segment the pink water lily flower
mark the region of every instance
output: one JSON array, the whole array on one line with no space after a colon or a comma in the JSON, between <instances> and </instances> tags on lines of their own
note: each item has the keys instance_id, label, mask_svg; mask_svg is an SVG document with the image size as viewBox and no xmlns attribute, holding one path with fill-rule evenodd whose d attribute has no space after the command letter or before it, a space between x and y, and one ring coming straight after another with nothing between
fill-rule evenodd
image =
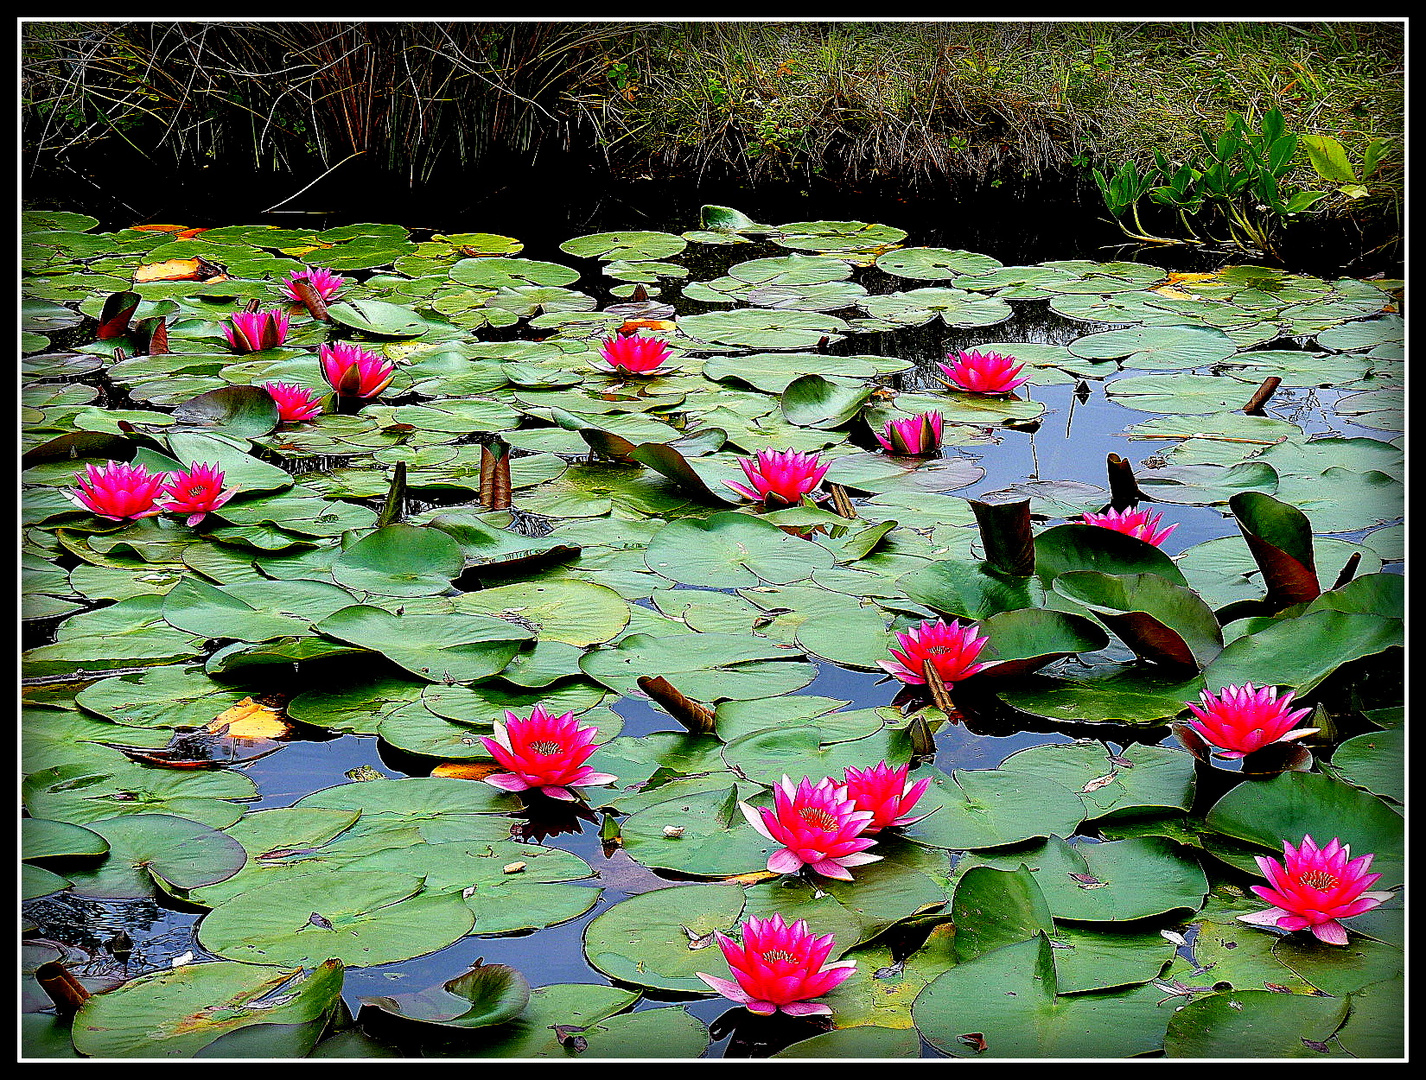
<instances>
[{"instance_id":1,"label":"pink water lily flower","mask_svg":"<svg viewBox=\"0 0 1426 1080\"><path fill-rule=\"evenodd\" d=\"M1338 920L1363 913L1392 898L1391 891L1367 891L1382 875L1367 873L1374 855L1368 854L1350 860L1350 848L1336 838L1320 850L1309 834L1297 850L1285 840L1283 862L1264 856L1255 857L1260 869L1270 882L1269 886L1252 886L1252 891L1273 906L1262 911L1239 915L1239 919L1254 925L1273 926L1286 930L1309 929L1320 940L1328 944L1345 945L1348 941L1346 930Z\"/></svg>"},{"instance_id":2,"label":"pink water lily flower","mask_svg":"<svg viewBox=\"0 0 1426 1080\"><path fill-rule=\"evenodd\" d=\"M293 383L270 382L262 384L277 404L280 422L299 422L309 420L321 413L323 407L322 396L317 392Z\"/></svg>"},{"instance_id":3,"label":"pink water lily flower","mask_svg":"<svg viewBox=\"0 0 1426 1080\"><path fill-rule=\"evenodd\" d=\"M875 436L887 453L900 456L930 456L940 451L943 428L943 417L939 412L933 411L898 420L887 420L883 433Z\"/></svg>"},{"instance_id":4,"label":"pink water lily flower","mask_svg":"<svg viewBox=\"0 0 1426 1080\"><path fill-rule=\"evenodd\" d=\"M286 296L296 302L302 302L302 297L297 293L294 283L301 280L306 280L323 301L330 300L344 287L346 279L328 269L308 265L303 270L291 272L284 280L281 287Z\"/></svg>"},{"instance_id":5,"label":"pink water lily flower","mask_svg":"<svg viewBox=\"0 0 1426 1080\"><path fill-rule=\"evenodd\" d=\"M193 464L188 470L171 474L163 492L169 497L162 504L163 511L187 515L186 524L191 527L201 522L207 513L221 508L237 491L237 487L224 489L225 473L212 463Z\"/></svg>"},{"instance_id":6,"label":"pink water lily flower","mask_svg":"<svg viewBox=\"0 0 1426 1080\"><path fill-rule=\"evenodd\" d=\"M977 635L978 626L971 621L963 625L955 618L948 624L940 619L923 621L920 625L895 634L901 649L891 648L892 660L879 660L878 664L890 674L908 685L925 684L925 665L930 662L947 688L988 666L976 661L989 638Z\"/></svg>"},{"instance_id":7,"label":"pink water lily flower","mask_svg":"<svg viewBox=\"0 0 1426 1080\"><path fill-rule=\"evenodd\" d=\"M909 781L909 763L893 768L883 761L875 766L864 770L849 766L845 768L845 792L859 811L872 811L872 820L863 829L863 834L872 834L885 827L895 827L917 822L926 815L911 816L910 812L929 786L929 777L913 782Z\"/></svg>"},{"instance_id":8,"label":"pink water lily flower","mask_svg":"<svg viewBox=\"0 0 1426 1080\"><path fill-rule=\"evenodd\" d=\"M1029 377L1017 378L1023 367L1023 363L1017 363L1014 357L1001 355L993 352L968 351L948 353L947 358L952 363L939 365L947 380L960 390L986 394L1001 394L1008 393L1029 381Z\"/></svg>"},{"instance_id":9,"label":"pink water lily flower","mask_svg":"<svg viewBox=\"0 0 1426 1080\"><path fill-rule=\"evenodd\" d=\"M281 345L286 340L290 321L285 311L274 308L265 310L234 312L229 317L232 325L223 325L222 329L231 347L239 353L260 351Z\"/></svg>"},{"instance_id":10,"label":"pink water lily flower","mask_svg":"<svg viewBox=\"0 0 1426 1080\"><path fill-rule=\"evenodd\" d=\"M841 880L853 880L848 868L880 860L881 856L865 853L876 842L862 832L873 816L872 812L859 810L846 794L845 789L828 778L814 784L806 776L797 786L785 775L780 785L773 786L774 808L756 808L744 803L739 804L746 818L760 834L784 846L769 858L766 868L775 873L793 873L805 866L824 876Z\"/></svg>"},{"instance_id":11,"label":"pink water lily flower","mask_svg":"<svg viewBox=\"0 0 1426 1080\"><path fill-rule=\"evenodd\" d=\"M548 714L541 705L536 705L526 720L507 709L504 723L494 721L494 737L482 737L481 741L497 762L509 771L496 773L484 778L485 782L506 791L519 792L537 789L549 797L565 801L575 801L571 787L609 785L617 780L616 775L598 772L585 763L595 750L594 740L598 733L597 727L579 727L571 711L556 717Z\"/></svg>"},{"instance_id":12,"label":"pink water lily flower","mask_svg":"<svg viewBox=\"0 0 1426 1080\"><path fill-rule=\"evenodd\" d=\"M797 504L803 495L817 488L831 463L821 463L817 453L802 453L789 449L785 451L762 450L753 458L739 458L738 463L752 487L731 481L725 481L728 487L748 498L775 507Z\"/></svg>"},{"instance_id":13,"label":"pink water lily flower","mask_svg":"<svg viewBox=\"0 0 1426 1080\"><path fill-rule=\"evenodd\" d=\"M1217 756L1228 759L1237 759L1272 743L1286 742L1316 733L1320 728L1296 726L1312 711L1308 708L1289 711L1294 695L1289 691L1279 700L1276 687L1265 686L1259 689L1249 683L1242 686L1224 686L1217 696L1205 690L1200 693L1200 704L1186 703L1195 718L1186 725L1218 750Z\"/></svg>"},{"instance_id":14,"label":"pink water lily flower","mask_svg":"<svg viewBox=\"0 0 1426 1080\"><path fill-rule=\"evenodd\" d=\"M1163 514L1141 509L1116 510L1111 509L1103 513L1084 513L1083 523L1107 528L1136 537L1158 547L1178 527L1177 523L1158 529Z\"/></svg>"},{"instance_id":15,"label":"pink water lily flower","mask_svg":"<svg viewBox=\"0 0 1426 1080\"><path fill-rule=\"evenodd\" d=\"M139 519L158 515L164 509L156 503L168 478L166 473L151 473L142 465L111 461L104 465L88 464L82 473L75 474L77 489L62 492L69 501L101 517L113 520Z\"/></svg>"},{"instance_id":16,"label":"pink water lily flower","mask_svg":"<svg viewBox=\"0 0 1426 1080\"><path fill-rule=\"evenodd\" d=\"M389 361L350 343L338 342L319 346L319 357L324 377L340 397L368 399L379 394L392 382L396 367Z\"/></svg>"},{"instance_id":17,"label":"pink water lily flower","mask_svg":"<svg viewBox=\"0 0 1426 1080\"><path fill-rule=\"evenodd\" d=\"M770 1015L780 1011L791 1016L830 1015L830 1006L809 1000L826 994L846 980L857 967L854 960L825 963L836 944L833 935L811 935L804 919L788 926L778 912L766 920L753 916L741 924L741 945L719 931L715 936L736 982L696 971L698 977L720 994L760 1015Z\"/></svg>"},{"instance_id":18,"label":"pink water lily flower","mask_svg":"<svg viewBox=\"0 0 1426 1080\"><path fill-rule=\"evenodd\" d=\"M664 339L633 334L617 334L602 341L599 353L605 364L596 365L620 374L631 375L642 375L651 373L672 355Z\"/></svg>"}]
</instances>

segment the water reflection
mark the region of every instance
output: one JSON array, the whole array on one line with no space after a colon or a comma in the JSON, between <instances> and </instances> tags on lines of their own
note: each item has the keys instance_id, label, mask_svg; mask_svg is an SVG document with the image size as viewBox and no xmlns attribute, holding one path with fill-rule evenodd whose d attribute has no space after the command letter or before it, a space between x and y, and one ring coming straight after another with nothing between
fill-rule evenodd
<instances>
[{"instance_id":1,"label":"water reflection","mask_svg":"<svg viewBox=\"0 0 1426 1080\"><path fill-rule=\"evenodd\" d=\"M194 933L197 914L166 907L153 898L111 900L83 897L61 892L24 903L22 916L33 926L26 929L26 939L57 942L79 953L75 960L67 964L76 976L91 977L119 976L129 978L170 967L174 959L189 953L195 961L212 957L198 947Z\"/></svg>"}]
</instances>

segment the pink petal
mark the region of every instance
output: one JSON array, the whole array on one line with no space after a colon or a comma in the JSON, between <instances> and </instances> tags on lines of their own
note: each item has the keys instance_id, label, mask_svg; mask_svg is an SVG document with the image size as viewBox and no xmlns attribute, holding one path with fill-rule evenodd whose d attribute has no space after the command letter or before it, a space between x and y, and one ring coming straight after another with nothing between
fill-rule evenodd
<instances>
[{"instance_id":1,"label":"pink petal","mask_svg":"<svg viewBox=\"0 0 1426 1080\"><path fill-rule=\"evenodd\" d=\"M837 859L823 859L810 864L814 871L824 876L839 880L852 881L854 877L841 864Z\"/></svg>"},{"instance_id":2,"label":"pink petal","mask_svg":"<svg viewBox=\"0 0 1426 1080\"><path fill-rule=\"evenodd\" d=\"M1255 925L1272 926L1277 927L1279 919L1289 914L1281 908L1274 907L1263 910L1239 915L1236 919Z\"/></svg>"},{"instance_id":3,"label":"pink petal","mask_svg":"<svg viewBox=\"0 0 1426 1080\"><path fill-rule=\"evenodd\" d=\"M768 870L775 873L793 873L800 869L806 863L789 848L783 848L771 855L766 866ZM829 874L826 876L839 876L851 881L851 875L842 870L839 874ZM816 864L813 869L817 869Z\"/></svg>"},{"instance_id":4,"label":"pink petal","mask_svg":"<svg viewBox=\"0 0 1426 1080\"><path fill-rule=\"evenodd\" d=\"M527 790L532 786L514 773L497 773L483 778L486 783L506 791L518 792Z\"/></svg>"},{"instance_id":5,"label":"pink petal","mask_svg":"<svg viewBox=\"0 0 1426 1080\"><path fill-rule=\"evenodd\" d=\"M1316 924L1311 927L1312 933L1320 940L1326 943L1336 945L1347 945L1349 938L1346 930L1337 920L1329 920L1325 922Z\"/></svg>"},{"instance_id":6,"label":"pink petal","mask_svg":"<svg viewBox=\"0 0 1426 1080\"><path fill-rule=\"evenodd\" d=\"M821 1015L830 1015L832 1011L828 1005L805 1001L783 1004L780 1010L787 1015L796 1016Z\"/></svg>"},{"instance_id":7,"label":"pink petal","mask_svg":"<svg viewBox=\"0 0 1426 1080\"><path fill-rule=\"evenodd\" d=\"M728 980L701 972L695 972L695 975L721 995L741 1004L747 1004L752 1001L751 997L735 983Z\"/></svg>"}]
</instances>

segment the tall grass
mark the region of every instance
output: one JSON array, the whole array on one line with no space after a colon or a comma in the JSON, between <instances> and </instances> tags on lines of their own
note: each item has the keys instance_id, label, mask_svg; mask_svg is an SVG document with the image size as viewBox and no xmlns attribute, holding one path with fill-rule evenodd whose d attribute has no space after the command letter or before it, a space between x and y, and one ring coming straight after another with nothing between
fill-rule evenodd
<instances>
[{"instance_id":1,"label":"tall grass","mask_svg":"<svg viewBox=\"0 0 1426 1080\"><path fill-rule=\"evenodd\" d=\"M326 22L25 23L22 36L22 139L27 162L40 171L85 148L122 142L179 166L219 162L307 175L359 155L418 184L443 166L469 167L497 148L530 159L550 147L601 151L615 171L741 169L754 179L822 174L856 185L891 178L908 187L931 181L1019 178L1083 169L1090 161L1152 160L1154 150L1186 152L1233 111L1252 117L1276 106L1296 133L1334 135L1353 153L1378 136L1400 141L1404 128L1404 27L1400 21L1288 23L966 22ZM1397 153L1382 177L1399 188L1402 155Z\"/></svg>"},{"instance_id":2,"label":"tall grass","mask_svg":"<svg viewBox=\"0 0 1426 1080\"><path fill-rule=\"evenodd\" d=\"M379 166L422 181L440 164L469 165L496 143L528 156L551 138L571 139L571 120L562 114L557 96L565 85L599 72L598 42L622 32L619 27L580 24L155 22L26 24L24 36L22 133L27 156L37 169L80 149L118 140L138 144L146 154L184 166L220 162L300 174L337 165L355 155L371 155Z\"/></svg>"}]
</instances>

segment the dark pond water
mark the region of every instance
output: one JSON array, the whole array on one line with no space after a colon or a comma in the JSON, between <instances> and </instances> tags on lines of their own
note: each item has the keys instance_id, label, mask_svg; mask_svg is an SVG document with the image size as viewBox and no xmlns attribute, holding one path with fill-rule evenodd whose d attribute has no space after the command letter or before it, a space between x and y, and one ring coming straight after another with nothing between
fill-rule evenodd
<instances>
[{"instance_id":1,"label":"dark pond water","mask_svg":"<svg viewBox=\"0 0 1426 1080\"><path fill-rule=\"evenodd\" d=\"M216 207L195 185L178 188L162 209L143 202L132 189L113 192L101 228L123 227L125 212L186 225L261 220L287 227L324 227L358 221L393 222L434 232L489 231L520 237L527 258L568 261L556 244L572 236L608 229L684 230L697 227L697 207L706 202L736 207L755 220L774 222L831 218L882 222L909 230L913 243L983 252L1008 265L1070 258L1126 259L1117 230L1099 221L1094 203L1071 209L1070 196L1085 193L1064 185L1048 190L1005 185L956 199L839 195L797 187L752 191L731 181L707 183L648 181L611 187L586 166L582 174L565 177L556 199L549 184L486 176L462 190L453 184L416 201L398 187L366 189L360 210L353 210L351 182L336 176L269 213L263 213L290 191L272 185ZM594 822L570 818L567 831L547 840L584 858L597 872L603 896L584 917L531 934L467 937L442 951L399 964L347 971L343 994L354 1013L362 996L414 991L456 977L478 959L511 964L536 984L608 981L583 961L582 932L591 919L628 896L676 882L657 880L618 851L606 857ZM1029 388L1047 409L1036 431L997 430L994 445L947 450L972 457L986 470L982 480L956 494L973 497L1039 478L1104 485L1106 457L1118 453L1140 468L1156 444L1126 440L1123 430L1147 417L1106 397L1102 382L1079 394L1067 384ZM198 915L150 901L109 904L53 898L31 903L26 910L42 934L93 951L121 928L136 940L128 974L161 969L186 951L205 959L192 931ZM287 806L313 791L346 782L346 774L364 765L394 777L420 769L372 737L345 736L291 744L245 768L262 793L253 809ZM956 724L938 732L936 763L941 770L993 768L1011 753L1030 746L1071 739L1063 732L980 733ZM886 705L895 694L897 683L820 663L820 676L803 692L848 700L854 708ZM1086 333L1085 324L1063 319L1040 303L1017 304L1013 321L993 328L995 338L1056 344ZM1273 405L1297 409L1294 418L1307 432L1383 438L1381 432L1344 423L1332 413L1332 394L1284 393ZM1163 548L1169 555L1238 530L1229 517L1212 507L1174 506L1171 516L1180 526ZM708 1056L755 1054L808 1034L796 1021L718 1038ZM927 372L951 349L975 342L953 331L898 334L896 355L919 361ZM628 697L615 704L629 736L675 729L668 716ZM1183 250L1143 253L1156 264L1184 270L1204 269L1204 260ZM728 1010L725 1000L674 998L711 1026ZM881 352L875 337L861 336L844 351ZM597 293L599 276L586 274L580 287Z\"/></svg>"}]
</instances>

